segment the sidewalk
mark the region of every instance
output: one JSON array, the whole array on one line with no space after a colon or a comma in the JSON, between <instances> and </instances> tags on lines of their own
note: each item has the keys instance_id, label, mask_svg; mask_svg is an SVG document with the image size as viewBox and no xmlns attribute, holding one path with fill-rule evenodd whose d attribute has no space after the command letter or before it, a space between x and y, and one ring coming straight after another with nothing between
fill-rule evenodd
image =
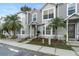
<instances>
[{"instance_id":1,"label":"sidewalk","mask_svg":"<svg viewBox=\"0 0 79 59\"><path fill-rule=\"evenodd\" d=\"M31 50L44 53L49 54L61 56L77 56L77 55L74 51L70 50L66 50L57 48L56 51L56 55L55 52L55 48L48 47L36 45L29 44L19 43L15 41L9 40L0 40L0 43L2 43L14 46L22 48Z\"/></svg>"}]
</instances>

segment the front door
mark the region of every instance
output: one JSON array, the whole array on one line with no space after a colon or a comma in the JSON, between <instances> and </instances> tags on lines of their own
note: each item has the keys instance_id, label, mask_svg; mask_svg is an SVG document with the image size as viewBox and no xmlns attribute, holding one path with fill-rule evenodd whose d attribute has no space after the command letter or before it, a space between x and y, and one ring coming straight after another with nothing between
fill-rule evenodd
<instances>
[{"instance_id":1,"label":"front door","mask_svg":"<svg viewBox=\"0 0 79 59\"><path fill-rule=\"evenodd\" d=\"M33 24L32 29L33 37L37 36L36 35L36 26L34 25Z\"/></svg>"},{"instance_id":2,"label":"front door","mask_svg":"<svg viewBox=\"0 0 79 59\"><path fill-rule=\"evenodd\" d=\"M75 24L69 24L68 29L68 34L69 38L75 38Z\"/></svg>"}]
</instances>

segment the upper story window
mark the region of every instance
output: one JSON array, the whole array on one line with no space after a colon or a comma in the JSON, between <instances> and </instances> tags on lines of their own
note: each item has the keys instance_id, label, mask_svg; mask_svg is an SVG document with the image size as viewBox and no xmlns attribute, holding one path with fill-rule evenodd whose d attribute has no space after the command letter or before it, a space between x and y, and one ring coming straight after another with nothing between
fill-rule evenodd
<instances>
[{"instance_id":1,"label":"upper story window","mask_svg":"<svg viewBox=\"0 0 79 59\"><path fill-rule=\"evenodd\" d=\"M32 15L32 20L35 21L36 21L37 17L37 14L36 13Z\"/></svg>"},{"instance_id":2,"label":"upper story window","mask_svg":"<svg viewBox=\"0 0 79 59\"><path fill-rule=\"evenodd\" d=\"M44 11L43 15L43 19L48 19L48 10Z\"/></svg>"},{"instance_id":3,"label":"upper story window","mask_svg":"<svg viewBox=\"0 0 79 59\"><path fill-rule=\"evenodd\" d=\"M70 4L68 4L68 15L70 15L76 12L76 4L74 3Z\"/></svg>"},{"instance_id":4,"label":"upper story window","mask_svg":"<svg viewBox=\"0 0 79 59\"><path fill-rule=\"evenodd\" d=\"M53 9L50 9L49 12L49 18L53 18Z\"/></svg>"},{"instance_id":5,"label":"upper story window","mask_svg":"<svg viewBox=\"0 0 79 59\"><path fill-rule=\"evenodd\" d=\"M53 9L48 9L50 10L45 10L43 13L43 19L49 19L54 17L54 14Z\"/></svg>"}]
</instances>

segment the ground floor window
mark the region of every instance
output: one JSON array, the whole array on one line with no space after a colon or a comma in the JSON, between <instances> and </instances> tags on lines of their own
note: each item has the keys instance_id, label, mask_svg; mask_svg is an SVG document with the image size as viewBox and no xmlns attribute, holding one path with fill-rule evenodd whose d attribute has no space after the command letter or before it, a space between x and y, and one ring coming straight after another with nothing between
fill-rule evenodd
<instances>
[{"instance_id":1,"label":"ground floor window","mask_svg":"<svg viewBox=\"0 0 79 59\"><path fill-rule=\"evenodd\" d=\"M25 34L25 32L26 31L22 30L22 34Z\"/></svg>"},{"instance_id":2,"label":"ground floor window","mask_svg":"<svg viewBox=\"0 0 79 59\"><path fill-rule=\"evenodd\" d=\"M51 28L47 27L46 28L46 34L49 35L51 34Z\"/></svg>"},{"instance_id":3,"label":"ground floor window","mask_svg":"<svg viewBox=\"0 0 79 59\"><path fill-rule=\"evenodd\" d=\"M55 34L55 28L52 28L52 34Z\"/></svg>"}]
</instances>

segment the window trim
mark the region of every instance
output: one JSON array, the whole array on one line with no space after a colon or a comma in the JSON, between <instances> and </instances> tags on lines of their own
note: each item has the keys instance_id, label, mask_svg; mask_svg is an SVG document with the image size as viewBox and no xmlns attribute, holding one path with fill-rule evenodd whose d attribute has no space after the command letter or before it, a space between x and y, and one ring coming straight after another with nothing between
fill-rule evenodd
<instances>
[{"instance_id":1,"label":"window trim","mask_svg":"<svg viewBox=\"0 0 79 59\"><path fill-rule=\"evenodd\" d=\"M34 13L32 15L32 22L37 22L37 13ZM33 16L36 14L36 21L33 21Z\"/></svg>"},{"instance_id":2,"label":"window trim","mask_svg":"<svg viewBox=\"0 0 79 59\"><path fill-rule=\"evenodd\" d=\"M53 9L53 15L54 13L53 17L54 19L55 17L55 13L56 15L55 11L55 7L51 8L50 8L42 10L42 19L45 19L43 17L44 13L44 11L46 11L47 9L49 15L49 10L52 9ZM45 20L51 20L53 18L48 18L48 19ZM48 17L49 17L49 16L48 15Z\"/></svg>"},{"instance_id":3,"label":"window trim","mask_svg":"<svg viewBox=\"0 0 79 59\"><path fill-rule=\"evenodd\" d=\"M47 10L44 10L43 13L42 17L43 15L43 20L44 18L44 12L47 11L47 14L49 14L49 11ZM49 15L47 15L48 16L49 18ZM48 19L48 18L47 17L47 19Z\"/></svg>"},{"instance_id":4,"label":"window trim","mask_svg":"<svg viewBox=\"0 0 79 59\"><path fill-rule=\"evenodd\" d=\"M50 34L47 34L47 27L49 26L45 26L45 35L51 35L51 31L52 29L50 27Z\"/></svg>"},{"instance_id":5,"label":"window trim","mask_svg":"<svg viewBox=\"0 0 79 59\"><path fill-rule=\"evenodd\" d=\"M22 35L25 34L25 30L23 29L21 29L21 33ZM24 34L23 32L24 30Z\"/></svg>"},{"instance_id":6,"label":"window trim","mask_svg":"<svg viewBox=\"0 0 79 59\"><path fill-rule=\"evenodd\" d=\"M75 12L73 13L77 13L77 3L75 3ZM69 2L67 5L67 16L70 16L68 14L68 10ZM72 4L73 4L73 3L72 2ZM71 15L71 14L70 13L70 15Z\"/></svg>"}]
</instances>

